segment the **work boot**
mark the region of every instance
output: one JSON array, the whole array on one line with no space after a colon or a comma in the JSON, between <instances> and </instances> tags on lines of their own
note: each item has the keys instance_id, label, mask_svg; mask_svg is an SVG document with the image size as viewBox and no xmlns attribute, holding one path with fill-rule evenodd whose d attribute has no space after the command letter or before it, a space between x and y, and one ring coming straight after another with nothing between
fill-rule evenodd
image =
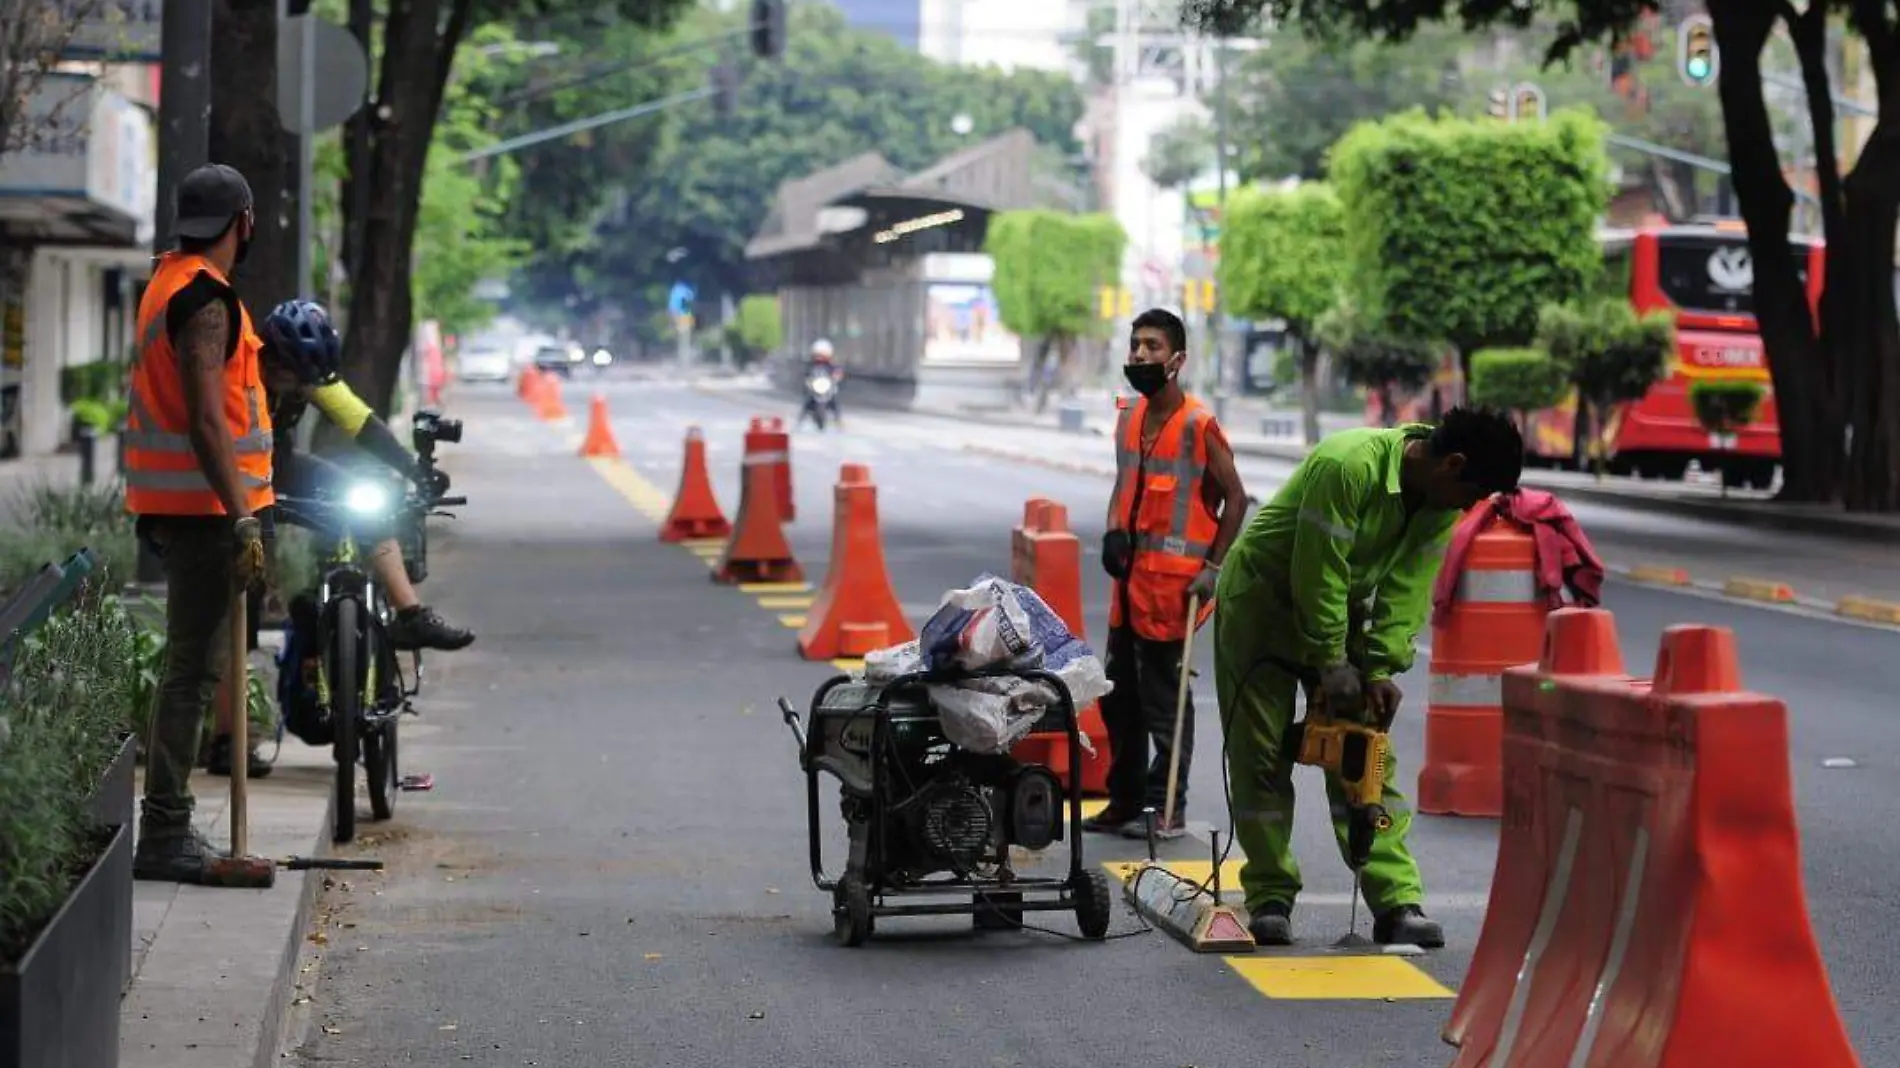
<instances>
[{"instance_id":1,"label":"work boot","mask_svg":"<svg viewBox=\"0 0 1900 1068\"><path fill-rule=\"evenodd\" d=\"M1290 915L1290 906L1277 902L1269 902L1259 910L1251 913L1249 931L1258 946L1289 946L1294 943Z\"/></svg>"},{"instance_id":2,"label":"work boot","mask_svg":"<svg viewBox=\"0 0 1900 1068\"><path fill-rule=\"evenodd\" d=\"M432 609L422 604L399 610L387 627L387 635L396 648L402 650L430 649L446 651L463 649L476 639L472 632L451 625Z\"/></svg>"},{"instance_id":3,"label":"work boot","mask_svg":"<svg viewBox=\"0 0 1900 1068\"><path fill-rule=\"evenodd\" d=\"M1374 940L1381 944L1396 944L1415 945L1425 948L1441 948L1445 943L1441 926L1425 916L1421 907L1415 904L1404 904L1396 907L1377 917L1374 926Z\"/></svg>"},{"instance_id":4,"label":"work boot","mask_svg":"<svg viewBox=\"0 0 1900 1068\"><path fill-rule=\"evenodd\" d=\"M166 833L153 837L142 835L135 849L133 873L135 879L193 884L200 883L204 866L208 860L227 855L215 847L193 827L184 833Z\"/></svg>"},{"instance_id":5,"label":"work boot","mask_svg":"<svg viewBox=\"0 0 1900 1068\"><path fill-rule=\"evenodd\" d=\"M1136 810L1118 808L1111 804L1096 815L1083 820L1082 829L1086 832L1108 834L1120 834L1131 821L1140 821L1140 812Z\"/></svg>"},{"instance_id":6,"label":"work boot","mask_svg":"<svg viewBox=\"0 0 1900 1068\"><path fill-rule=\"evenodd\" d=\"M232 735L220 734L213 739L205 765L208 774L229 777L232 769ZM251 743L246 775L251 779L260 779L269 776L273 768L272 764L262 758L257 743Z\"/></svg>"}]
</instances>

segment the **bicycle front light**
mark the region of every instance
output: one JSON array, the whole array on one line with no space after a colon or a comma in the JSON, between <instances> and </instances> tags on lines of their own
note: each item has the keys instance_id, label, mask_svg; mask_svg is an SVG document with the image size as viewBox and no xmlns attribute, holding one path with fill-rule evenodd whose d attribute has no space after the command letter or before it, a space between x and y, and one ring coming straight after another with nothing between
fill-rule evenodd
<instances>
[{"instance_id":1,"label":"bicycle front light","mask_svg":"<svg viewBox=\"0 0 1900 1068\"><path fill-rule=\"evenodd\" d=\"M348 510L358 515L371 516L381 515L387 510L389 503L389 492L385 487L371 483L356 483L349 488L345 497L345 505Z\"/></svg>"}]
</instances>

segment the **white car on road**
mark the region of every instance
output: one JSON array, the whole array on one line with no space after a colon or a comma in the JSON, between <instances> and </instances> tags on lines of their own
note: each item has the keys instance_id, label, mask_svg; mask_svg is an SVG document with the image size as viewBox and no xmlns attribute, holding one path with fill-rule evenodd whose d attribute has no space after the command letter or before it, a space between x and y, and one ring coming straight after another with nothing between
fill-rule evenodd
<instances>
[{"instance_id":1,"label":"white car on road","mask_svg":"<svg viewBox=\"0 0 1900 1068\"><path fill-rule=\"evenodd\" d=\"M464 382L504 382L510 379L514 369L511 354L503 348L472 348L461 351L457 357L457 376Z\"/></svg>"}]
</instances>

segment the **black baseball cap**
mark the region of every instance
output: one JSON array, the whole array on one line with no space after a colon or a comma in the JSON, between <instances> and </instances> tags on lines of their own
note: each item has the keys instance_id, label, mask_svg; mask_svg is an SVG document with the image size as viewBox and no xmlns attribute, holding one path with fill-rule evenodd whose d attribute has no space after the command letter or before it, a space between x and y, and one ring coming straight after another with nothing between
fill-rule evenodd
<instances>
[{"instance_id":1,"label":"black baseball cap","mask_svg":"<svg viewBox=\"0 0 1900 1068\"><path fill-rule=\"evenodd\" d=\"M215 240L223 234L237 216L253 207L252 193L247 181L235 168L221 164L206 164L188 173L178 187L176 199L176 219L173 229L174 236L201 241Z\"/></svg>"}]
</instances>

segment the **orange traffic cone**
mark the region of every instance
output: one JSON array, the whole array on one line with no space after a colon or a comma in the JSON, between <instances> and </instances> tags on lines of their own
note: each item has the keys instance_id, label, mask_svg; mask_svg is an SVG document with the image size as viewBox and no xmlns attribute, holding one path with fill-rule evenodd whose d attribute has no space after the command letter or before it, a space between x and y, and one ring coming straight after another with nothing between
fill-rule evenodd
<instances>
[{"instance_id":1,"label":"orange traffic cone","mask_svg":"<svg viewBox=\"0 0 1900 1068\"><path fill-rule=\"evenodd\" d=\"M517 377L516 386L516 393L518 398L532 404L535 391L540 384L538 370L532 367L522 368Z\"/></svg>"},{"instance_id":2,"label":"orange traffic cone","mask_svg":"<svg viewBox=\"0 0 1900 1068\"><path fill-rule=\"evenodd\" d=\"M750 582L803 582L803 572L793 557L784 535L775 485L775 470L769 462L748 458L743 463L742 496L733 532L712 575L714 581L727 584Z\"/></svg>"},{"instance_id":3,"label":"orange traffic cone","mask_svg":"<svg viewBox=\"0 0 1900 1068\"><path fill-rule=\"evenodd\" d=\"M551 373L543 372L541 389L535 400L536 413L542 420L551 422L567 419L568 414L563 404L559 383Z\"/></svg>"},{"instance_id":4,"label":"orange traffic cone","mask_svg":"<svg viewBox=\"0 0 1900 1068\"><path fill-rule=\"evenodd\" d=\"M876 506L876 487L865 464L845 463L836 486L832 545L826 582L797 638L801 655L810 660L827 660L842 656L861 657L869 652L911 640L915 635L905 619L891 585L882 553Z\"/></svg>"},{"instance_id":5,"label":"orange traffic cone","mask_svg":"<svg viewBox=\"0 0 1900 1068\"><path fill-rule=\"evenodd\" d=\"M732 528L720 509L709 478L703 435L697 426L689 427L686 434L684 460L679 483L668 517L659 533L660 541L671 542L705 538L725 538L730 536Z\"/></svg>"},{"instance_id":6,"label":"orange traffic cone","mask_svg":"<svg viewBox=\"0 0 1900 1068\"><path fill-rule=\"evenodd\" d=\"M604 396L596 391L591 400L589 427L579 451L581 457L604 457L619 458L620 451L612 431Z\"/></svg>"}]
</instances>

